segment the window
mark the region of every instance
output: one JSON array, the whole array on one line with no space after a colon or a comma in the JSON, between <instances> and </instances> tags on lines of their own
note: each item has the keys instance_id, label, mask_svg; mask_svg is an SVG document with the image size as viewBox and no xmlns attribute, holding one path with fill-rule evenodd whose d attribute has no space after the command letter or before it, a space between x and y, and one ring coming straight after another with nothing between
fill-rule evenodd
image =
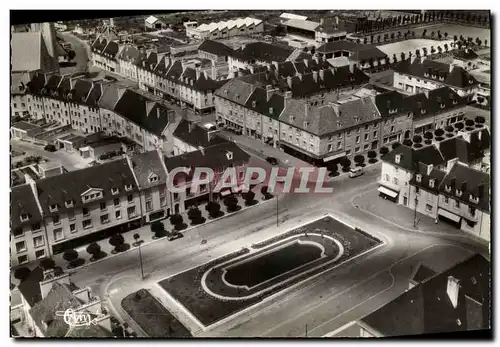
<instances>
[{"instance_id":1,"label":"window","mask_svg":"<svg viewBox=\"0 0 500 347\"><path fill-rule=\"evenodd\" d=\"M26 251L26 243L25 241L21 241L14 244L16 245L16 249L17 253L23 252Z\"/></svg>"},{"instance_id":2,"label":"window","mask_svg":"<svg viewBox=\"0 0 500 347\"><path fill-rule=\"evenodd\" d=\"M135 206L133 206L128 208L127 209L127 213L129 217L130 218L135 216Z\"/></svg>"},{"instance_id":3,"label":"window","mask_svg":"<svg viewBox=\"0 0 500 347\"><path fill-rule=\"evenodd\" d=\"M35 255L36 259L40 259L45 257L45 250L43 249L39 250L38 249L35 253Z\"/></svg>"},{"instance_id":4,"label":"window","mask_svg":"<svg viewBox=\"0 0 500 347\"><path fill-rule=\"evenodd\" d=\"M56 241L60 240L64 238L64 234L63 233L62 228L57 228L59 229L54 229L53 233L54 237L55 242Z\"/></svg>"},{"instance_id":5,"label":"window","mask_svg":"<svg viewBox=\"0 0 500 347\"><path fill-rule=\"evenodd\" d=\"M426 204L426 211L430 212L431 210L432 212L432 205L428 204Z\"/></svg>"},{"instance_id":6,"label":"window","mask_svg":"<svg viewBox=\"0 0 500 347\"><path fill-rule=\"evenodd\" d=\"M421 174L417 174L416 179L417 182L421 182L422 178L422 175Z\"/></svg>"},{"instance_id":7,"label":"window","mask_svg":"<svg viewBox=\"0 0 500 347\"><path fill-rule=\"evenodd\" d=\"M359 143L360 141L360 136L356 136L356 143Z\"/></svg>"},{"instance_id":8,"label":"window","mask_svg":"<svg viewBox=\"0 0 500 347\"><path fill-rule=\"evenodd\" d=\"M470 206L469 207L469 213L473 218L475 215L475 213L476 209L474 207Z\"/></svg>"},{"instance_id":9,"label":"window","mask_svg":"<svg viewBox=\"0 0 500 347\"><path fill-rule=\"evenodd\" d=\"M389 182L390 180L390 176L387 174L385 174L384 179L385 177L385 181Z\"/></svg>"},{"instance_id":10,"label":"window","mask_svg":"<svg viewBox=\"0 0 500 347\"><path fill-rule=\"evenodd\" d=\"M447 204L449 203L449 198L445 196L444 197L444 203Z\"/></svg>"},{"instance_id":11,"label":"window","mask_svg":"<svg viewBox=\"0 0 500 347\"><path fill-rule=\"evenodd\" d=\"M342 147L342 143L339 141L337 144L337 149L340 149Z\"/></svg>"},{"instance_id":12,"label":"window","mask_svg":"<svg viewBox=\"0 0 500 347\"><path fill-rule=\"evenodd\" d=\"M394 128L395 130L394 126L391 126L391 130L390 131L391 133L394 132Z\"/></svg>"},{"instance_id":13,"label":"window","mask_svg":"<svg viewBox=\"0 0 500 347\"><path fill-rule=\"evenodd\" d=\"M351 132L349 129L346 134L348 136L350 136Z\"/></svg>"},{"instance_id":14,"label":"window","mask_svg":"<svg viewBox=\"0 0 500 347\"><path fill-rule=\"evenodd\" d=\"M102 211L106 210L106 203L100 203L100 210Z\"/></svg>"},{"instance_id":15,"label":"window","mask_svg":"<svg viewBox=\"0 0 500 347\"><path fill-rule=\"evenodd\" d=\"M398 184L398 180L395 176L393 179L393 182L396 186Z\"/></svg>"},{"instance_id":16,"label":"window","mask_svg":"<svg viewBox=\"0 0 500 347\"><path fill-rule=\"evenodd\" d=\"M116 211L115 212L115 218L117 219L121 219L121 212L122 211L118 210Z\"/></svg>"},{"instance_id":17,"label":"window","mask_svg":"<svg viewBox=\"0 0 500 347\"><path fill-rule=\"evenodd\" d=\"M115 195L119 193L119 188L112 188L112 195Z\"/></svg>"},{"instance_id":18,"label":"window","mask_svg":"<svg viewBox=\"0 0 500 347\"><path fill-rule=\"evenodd\" d=\"M76 225L77 224L73 223L71 224L70 225L70 232L74 233L75 232L77 231L76 226Z\"/></svg>"},{"instance_id":19,"label":"window","mask_svg":"<svg viewBox=\"0 0 500 347\"><path fill-rule=\"evenodd\" d=\"M19 264L23 264L28 262L28 255L23 255L18 257L18 262Z\"/></svg>"},{"instance_id":20,"label":"window","mask_svg":"<svg viewBox=\"0 0 500 347\"><path fill-rule=\"evenodd\" d=\"M332 151L333 147L332 149L332 144L328 144L327 150L328 152Z\"/></svg>"},{"instance_id":21,"label":"window","mask_svg":"<svg viewBox=\"0 0 500 347\"><path fill-rule=\"evenodd\" d=\"M415 187L415 191L416 195L419 195L420 190L419 187Z\"/></svg>"},{"instance_id":22,"label":"window","mask_svg":"<svg viewBox=\"0 0 500 347\"><path fill-rule=\"evenodd\" d=\"M32 224L32 231L35 232L40 230L41 228L41 224L39 223L36 223Z\"/></svg>"},{"instance_id":23,"label":"window","mask_svg":"<svg viewBox=\"0 0 500 347\"><path fill-rule=\"evenodd\" d=\"M60 216L58 215L54 215L52 218L53 224L56 225L60 224Z\"/></svg>"},{"instance_id":24,"label":"window","mask_svg":"<svg viewBox=\"0 0 500 347\"><path fill-rule=\"evenodd\" d=\"M68 208L73 207L73 200L69 200L65 202L66 207Z\"/></svg>"},{"instance_id":25,"label":"window","mask_svg":"<svg viewBox=\"0 0 500 347\"><path fill-rule=\"evenodd\" d=\"M27 221L29 219L29 215L26 213L21 214L21 218L20 216L22 222Z\"/></svg>"},{"instance_id":26,"label":"window","mask_svg":"<svg viewBox=\"0 0 500 347\"><path fill-rule=\"evenodd\" d=\"M147 201L146 204L146 211L151 211L153 207L152 206L152 201Z\"/></svg>"},{"instance_id":27,"label":"window","mask_svg":"<svg viewBox=\"0 0 500 347\"><path fill-rule=\"evenodd\" d=\"M134 202L133 201L133 195L131 194L127 196L127 201L130 203Z\"/></svg>"},{"instance_id":28,"label":"window","mask_svg":"<svg viewBox=\"0 0 500 347\"><path fill-rule=\"evenodd\" d=\"M160 203L161 207L165 206L166 204L166 197L160 197ZM202 192L206 189L204 184L202 187L201 185L201 190Z\"/></svg>"},{"instance_id":29,"label":"window","mask_svg":"<svg viewBox=\"0 0 500 347\"><path fill-rule=\"evenodd\" d=\"M364 137L364 139L365 141L369 139L369 134L365 134Z\"/></svg>"},{"instance_id":30,"label":"window","mask_svg":"<svg viewBox=\"0 0 500 347\"><path fill-rule=\"evenodd\" d=\"M364 146L364 150L368 150L369 148L369 144L365 144Z\"/></svg>"},{"instance_id":31,"label":"window","mask_svg":"<svg viewBox=\"0 0 500 347\"><path fill-rule=\"evenodd\" d=\"M455 200L455 207L457 210L460 206L460 204L459 200Z\"/></svg>"},{"instance_id":32,"label":"window","mask_svg":"<svg viewBox=\"0 0 500 347\"><path fill-rule=\"evenodd\" d=\"M83 216L88 216L89 214L89 210L86 208L82 208L82 212Z\"/></svg>"},{"instance_id":33,"label":"window","mask_svg":"<svg viewBox=\"0 0 500 347\"><path fill-rule=\"evenodd\" d=\"M84 229L87 229L92 227L92 221L91 219L87 219L82 221L82 225Z\"/></svg>"},{"instance_id":34,"label":"window","mask_svg":"<svg viewBox=\"0 0 500 347\"><path fill-rule=\"evenodd\" d=\"M109 215L107 214L103 215L102 216L101 214L100 219L101 224L104 224L109 223Z\"/></svg>"},{"instance_id":35,"label":"window","mask_svg":"<svg viewBox=\"0 0 500 347\"><path fill-rule=\"evenodd\" d=\"M351 153L351 149L348 149L346 152L346 156L349 156Z\"/></svg>"},{"instance_id":36,"label":"window","mask_svg":"<svg viewBox=\"0 0 500 347\"><path fill-rule=\"evenodd\" d=\"M151 190L149 189L145 191L145 198L147 199L151 199L152 195Z\"/></svg>"},{"instance_id":37,"label":"window","mask_svg":"<svg viewBox=\"0 0 500 347\"><path fill-rule=\"evenodd\" d=\"M43 235L39 235L41 236L37 236L33 238L33 244L35 248L38 247L40 247L44 245L44 240Z\"/></svg>"},{"instance_id":38,"label":"window","mask_svg":"<svg viewBox=\"0 0 500 347\"><path fill-rule=\"evenodd\" d=\"M360 151L360 147L356 147L355 149L355 153L361 152Z\"/></svg>"},{"instance_id":39,"label":"window","mask_svg":"<svg viewBox=\"0 0 500 347\"><path fill-rule=\"evenodd\" d=\"M157 182L158 180L158 176L154 175L149 178L149 182Z\"/></svg>"},{"instance_id":40,"label":"window","mask_svg":"<svg viewBox=\"0 0 500 347\"><path fill-rule=\"evenodd\" d=\"M179 196L178 197L178 193L173 193L173 196L174 200L178 200Z\"/></svg>"},{"instance_id":41,"label":"window","mask_svg":"<svg viewBox=\"0 0 500 347\"><path fill-rule=\"evenodd\" d=\"M58 210L58 208L57 204L53 204L51 205L50 206L50 211L53 212Z\"/></svg>"},{"instance_id":42,"label":"window","mask_svg":"<svg viewBox=\"0 0 500 347\"><path fill-rule=\"evenodd\" d=\"M126 191L130 191L132 189L132 185L131 184L127 184L126 186L125 184L125 189Z\"/></svg>"}]
</instances>

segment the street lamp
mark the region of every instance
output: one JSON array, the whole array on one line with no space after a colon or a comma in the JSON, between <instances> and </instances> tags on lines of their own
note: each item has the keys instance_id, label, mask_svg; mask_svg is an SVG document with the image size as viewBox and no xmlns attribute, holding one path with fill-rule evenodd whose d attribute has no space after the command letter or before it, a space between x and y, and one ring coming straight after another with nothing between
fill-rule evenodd
<instances>
[{"instance_id":1,"label":"street lamp","mask_svg":"<svg viewBox=\"0 0 500 347\"><path fill-rule=\"evenodd\" d=\"M417 210L418 198L419 197L415 196L415 200L414 217L414 228L416 228L417 224Z\"/></svg>"},{"instance_id":2,"label":"street lamp","mask_svg":"<svg viewBox=\"0 0 500 347\"><path fill-rule=\"evenodd\" d=\"M139 253L139 257L141 273L141 279L144 280L143 262L142 260L141 243L143 242L139 242L139 248L138 246Z\"/></svg>"}]
</instances>

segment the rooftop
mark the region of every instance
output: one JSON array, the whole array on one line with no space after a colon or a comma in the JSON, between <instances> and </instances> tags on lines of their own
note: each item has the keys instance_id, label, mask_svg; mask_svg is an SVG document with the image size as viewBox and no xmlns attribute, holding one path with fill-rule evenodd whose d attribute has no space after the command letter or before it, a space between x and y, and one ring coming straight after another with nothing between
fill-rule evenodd
<instances>
[{"instance_id":1,"label":"rooftop","mask_svg":"<svg viewBox=\"0 0 500 347\"><path fill-rule=\"evenodd\" d=\"M209 131L203 127L201 127L196 124L192 123L188 120L182 119L177 126L174 132L173 131L173 136L195 148L202 147L206 147L221 143L228 141L216 134L209 136Z\"/></svg>"}]
</instances>

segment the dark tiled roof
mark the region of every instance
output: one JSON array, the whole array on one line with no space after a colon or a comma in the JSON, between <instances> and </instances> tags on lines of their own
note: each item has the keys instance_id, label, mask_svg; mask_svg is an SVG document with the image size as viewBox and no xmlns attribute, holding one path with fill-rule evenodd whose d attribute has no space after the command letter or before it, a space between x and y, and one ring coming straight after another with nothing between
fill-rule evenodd
<instances>
[{"instance_id":1,"label":"dark tiled roof","mask_svg":"<svg viewBox=\"0 0 500 347\"><path fill-rule=\"evenodd\" d=\"M127 185L132 185L132 191L137 191L137 185L135 181L133 173L126 159L121 159L109 162L79 170L67 172L60 175L45 178L37 181L36 183L40 204L43 210L44 215L56 215L69 210L77 209L104 201L108 200L112 197L117 197L129 194L124 188ZM81 194L92 188L103 189L103 197L88 204L83 203ZM58 207L58 212L50 212L50 206L57 203ZM119 194L112 195L111 188L120 188ZM73 207L66 208L66 202L73 199Z\"/></svg>"},{"instance_id":2,"label":"dark tiled roof","mask_svg":"<svg viewBox=\"0 0 500 347\"><path fill-rule=\"evenodd\" d=\"M92 87L92 83L91 82L79 79L75 83L73 89L74 91L72 95L72 100L76 102L84 102Z\"/></svg>"},{"instance_id":3,"label":"dark tiled roof","mask_svg":"<svg viewBox=\"0 0 500 347\"><path fill-rule=\"evenodd\" d=\"M124 60L132 63L133 64L138 64L144 55L144 54L139 51L135 46L128 45L124 45L126 46L120 51L120 53L117 58L121 60Z\"/></svg>"},{"instance_id":4,"label":"dark tiled roof","mask_svg":"<svg viewBox=\"0 0 500 347\"><path fill-rule=\"evenodd\" d=\"M15 123L10 127L22 130L30 130L39 128L39 127L33 124L29 123L25 121L20 121Z\"/></svg>"},{"instance_id":5,"label":"dark tiled roof","mask_svg":"<svg viewBox=\"0 0 500 347\"><path fill-rule=\"evenodd\" d=\"M267 98L267 91L261 88L256 88L250 96L244 106L249 109L257 112L273 119L277 119L282 112L284 108L284 100L283 96L273 93L268 101Z\"/></svg>"},{"instance_id":6,"label":"dark tiled roof","mask_svg":"<svg viewBox=\"0 0 500 347\"><path fill-rule=\"evenodd\" d=\"M32 93L37 94L41 93L41 92L44 87L46 83L46 77L45 75L40 73L36 73L27 84L28 90Z\"/></svg>"},{"instance_id":7,"label":"dark tiled roof","mask_svg":"<svg viewBox=\"0 0 500 347\"><path fill-rule=\"evenodd\" d=\"M115 59L117 54L118 54L119 48L119 44L113 41L110 41L106 46L102 53L109 56L110 58Z\"/></svg>"},{"instance_id":8,"label":"dark tiled roof","mask_svg":"<svg viewBox=\"0 0 500 347\"><path fill-rule=\"evenodd\" d=\"M35 304L36 305L29 310L34 322L46 337L65 337L69 327L64 321L63 317L56 315L56 312L61 311L63 312L70 308L75 309L83 304L70 290L65 284L61 284L56 282L46 296ZM46 329L43 323L48 319L52 321L49 323Z\"/></svg>"},{"instance_id":9,"label":"dark tiled roof","mask_svg":"<svg viewBox=\"0 0 500 347\"><path fill-rule=\"evenodd\" d=\"M436 194L442 181L446 174L446 172L433 167L429 174L427 174L428 165L419 162L417 166L417 170L415 174L410 181L410 185L416 186L432 193ZM421 176L421 180L419 183L417 180L417 176L419 173ZM430 181L434 180L434 184L431 186Z\"/></svg>"},{"instance_id":10,"label":"dark tiled roof","mask_svg":"<svg viewBox=\"0 0 500 347\"><path fill-rule=\"evenodd\" d=\"M435 146L428 146L418 150L413 149L404 145L400 145L400 146L386 154L380 159L391 164L412 172L418 172L418 163L422 163L427 165L431 164L435 166L443 164L445 160ZM396 155L400 154L400 162L396 164Z\"/></svg>"},{"instance_id":11,"label":"dark tiled roof","mask_svg":"<svg viewBox=\"0 0 500 347\"><path fill-rule=\"evenodd\" d=\"M22 295L28 304L32 307L38 302L42 299L40 287L39 283L44 279L43 269L39 267L35 267L37 268L33 269L27 279L19 284L18 287Z\"/></svg>"},{"instance_id":12,"label":"dark tiled roof","mask_svg":"<svg viewBox=\"0 0 500 347\"><path fill-rule=\"evenodd\" d=\"M24 184L17 186L13 187L11 191L11 230L21 227L26 224L31 224L40 222L42 220L41 213L32 190L30 184ZM21 222L21 215L25 213L28 214L29 219L25 222Z\"/></svg>"},{"instance_id":13,"label":"dark tiled roof","mask_svg":"<svg viewBox=\"0 0 500 347\"><path fill-rule=\"evenodd\" d=\"M200 147L208 147L210 146L228 141L221 137L216 134L212 134L210 140L208 136L208 130L195 124L191 124L191 132L189 129L189 121L182 119L178 125L173 133L173 136L190 145L196 148Z\"/></svg>"},{"instance_id":14,"label":"dark tiled roof","mask_svg":"<svg viewBox=\"0 0 500 347\"><path fill-rule=\"evenodd\" d=\"M167 176L161 160L160 155L156 150L154 150L135 155L131 158L132 160L132 166L138 182L141 189L155 186L166 183ZM158 179L156 182L150 182L149 178L151 174L157 175Z\"/></svg>"},{"instance_id":15,"label":"dark tiled roof","mask_svg":"<svg viewBox=\"0 0 500 347\"><path fill-rule=\"evenodd\" d=\"M47 82L44 87L45 87L46 90L51 92L55 92L58 86L62 79L62 77L58 75L53 74L48 78Z\"/></svg>"},{"instance_id":16,"label":"dark tiled roof","mask_svg":"<svg viewBox=\"0 0 500 347\"><path fill-rule=\"evenodd\" d=\"M168 171L170 171L178 167L189 167L193 168L198 167L208 167L213 169L226 168L235 165L240 165L249 161L250 157L246 152L241 149L233 142L224 142L217 145L208 147L202 151L196 151L183 154L175 157L165 158L165 164ZM232 160L227 157L228 152L232 152Z\"/></svg>"},{"instance_id":17,"label":"dark tiled roof","mask_svg":"<svg viewBox=\"0 0 500 347\"><path fill-rule=\"evenodd\" d=\"M231 55L237 59L245 61L257 60L271 62L284 62L290 55L294 50L293 48L276 45L263 42L254 42L247 44L243 47L237 50L233 51Z\"/></svg>"},{"instance_id":18,"label":"dark tiled roof","mask_svg":"<svg viewBox=\"0 0 500 347\"><path fill-rule=\"evenodd\" d=\"M98 52L99 52L103 51L107 44L107 40L103 38L99 37L93 42L92 49Z\"/></svg>"},{"instance_id":19,"label":"dark tiled roof","mask_svg":"<svg viewBox=\"0 0 500 347\"><path fill-rule=\"evenodd\" d=\"M98 106L109 110L114 110L115 105L119 100L121 95L120 89L116 84L110 83L100 84L102 91L101 96L98 102Z\"/></svg>"},{"instance_id":20,"label":"dark tiled roof","mask_svg":"<svg viewBox=\"0 0 500 347\"><path fill-rule=\"evenodd\" d=\"M386 93L375 95L375 103L382 117L387 117L402 112L406 109L405 96L397 91L391 91ZM390 110L396 113L389 113Z\"/></svg>"},{"instance_id":21,"label":"dark tiled roof","mask_svg":"<svg viewBox=\"0 0 500 347\"><path fill-rule=\"evenodd\" d=\"M376 311L363 318L362 322L375 330L383 336L418 335L428 333L448 332L469 330L473 327L486 329L490 327L490 263L480 255L475 255L470 258L448 270L416 286ZM453 307L447 293L448 276L452 276L460 281L457 309ZM469 305L466 296L481 304Z\"/></svg>"},{"instance_id":22,"label":"dark tiled roof","mask_svg":"<svg viewBox=\"0 0 500 347\"><path fill-rule=\"evenodd\" d=\"M479 147L473 145L465 140L461 137L456 137L454 138L445 140L440 143L439 149L443 156L446 160L450 160L456 158L458 158L461 163L469 164L477 160L482 158L484 153Z\"/></svg>"},{"instance_id":23,"label":"dark tiled roof","mask_svg":"<svg viewBox=\"0 0 500 347\"><path fill-rule=\"evenodd\" d=\"M422 63L422 59L415 59L413 63L411 61L411 57L405 60L400 62L395 66L394 71L404 74L418 77L419 78L426 79L460 88L467 88L478 84L475 78L461 67L457 66L453 66L450 73L450 65L443 63L426 59Z\"/></svg>"},{"instance_id":24,"label":"dark tiled roof","mask_svg":"<svg viewBox=\"0 0 500 347\"><path fill-rule=\"evenodd\" d=\"M174 80L178 80L179 78L183 73L182 63L178 60L176 60L172 65L168 72L166 76L169 79Z\"/></svg>"},{"instance_id":25,"label":"dark tiled roof","mask_svg":"<svg viewBox=\"0 0 500 347\"><path fill-rule=\"evenodd\" d=\"M153 52L150 52L146 57L146 55L142 57L142 58L137 65L142 69L152 72L154 72L155 68L158 63L158 57L157 53Z\"/></svg>"},{"instance_id":26,"label":"dark tiled roof","mask_svg":"<svg viewBox=\"0 0 500 347\"><path fill-rule=\"evenodd\" d=\"M456 163L452 168L449 173L443 180L439 188L440 193L454 199L458 199L465 204L469 205L486 212L489 213L490 209L490 175L481 171L469 167L460 163ZM470 200L471 195L478 198L478 202L476 203ZM456 193L457 189L462 191L462 195L457 197ZM451 187L451 191L447 193L446 189L447 185Z\"/></svg>"},{"instance_id":27,"label":"dark tiled roof","mask_svg":"<svg viewBox=\"0 0 500 347\"><path fill-rule=\"evenodd\" d=\"M420 264L415 274L412 279L416 282L421 283L427 280L432 277L436 274L436 272L423 264Z\"/></svg>"},{"instance_id":28,"label":"dark tiled roof","mask_svg":"<svg viewBox=\"0 0 500 347\"><path fill-rule=\"evenodd\" d=\"M69 338L104 338L115 337L111 332L99 325L91 325L89 326L85 325L83 326L71 327L67 333L64 337Z\"/></svg>"},{"instance_id":29,"label":"dark tiled roof","mask_svg":"<svg viewBox=\"0 0 500 347\"><path fill-rule=\"evenodd\" d=\"M219 42L210 40L206 40L202 42L202 43L198 48L199 51L202 51L219 56L229 56L234 51L231 48Z\"/></svg>"},{"instance_id":30,"label":"dark tiled roof","mask_svg":"<svg viewBox=\"0 0 500 347\"><path fill-rule=\"evenodd\" d=\"M168 109L154 102L139 94L127 89L116 104L114 110L116 113L138 125L149 132L160 136L163 132L168 124L169 120L168 113ZM151 108L147 106L151 104Z\"/></svg>"},{"instance_id":31,"label":"dark tiled roof","mask_svg":"<svg viewBox=\"0 0 500 347\"><path fill-rule=\"evenodd\" d=\"M102 85L99 83L93 83L93 84L87 97L86 101L85 101L87 105L92 106L97 106L98 102L101 97L102 93Z\"/></svg>"},{"instance_id":32,"label":"dark tiled roof","mask_svg":"<svg viewBox=\"0 0 500 347\"><path fill-rule=\"evenodd\" d=\"M388 56L384 53L374 45L366 44L359 44L355 42L349 41L337 41L333 42L328 42L316 49L316 53L325 54L341 51L347 51L352 54L350 59L357 61L361 61L363 60L368 61L370 58L375 60L378 58L384 58Z\"/></svg>"}]
</instances>

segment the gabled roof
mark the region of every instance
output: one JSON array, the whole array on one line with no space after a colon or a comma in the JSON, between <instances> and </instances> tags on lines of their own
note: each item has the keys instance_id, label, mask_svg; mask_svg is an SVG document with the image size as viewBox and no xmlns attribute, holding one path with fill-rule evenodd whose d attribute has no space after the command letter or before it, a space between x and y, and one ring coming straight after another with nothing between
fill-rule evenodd
<instances>
[{"instance_id":1,"label":"gabled roof","mask_svg":"<svg viewBox=\"0 0 500 347\"><path fill-rule=\"evenodd\" d=\"M135 65L138 64L144 55L144 54L139 51L135 46L131 45L124 45L122 49L117 57L117 59L128 61Z\"/></svg>"},{"instance_id":2,"label":"gabled roof","mask_svg":"<svg viewBox=\"0 0 500 347\"><path fill-rule=\"evenodd\" d=\"M155 23L156 22L161 20L154 16L148 16L150 17L146 18L145 22L150 25Z\"/></svg>"},{"instance_id":3,"label":"gabled roof","mask_svg":"<svg viewBox=\"0 0 500 347\"><path fill-rule=\"evenodd\" d=\"M30 273L27 279L21 282L18 286L19 290L26 301L31 308L38 302L42 299L40 287L39 283L44 279L43 269L39 267L35 267Z\"/></svg>"},{"instance_id":4,"label":"gabled roof","mask_svg":"<svg viewBox=\"0 0 500 347\"><path fill-rule=\"evenodd\" d=\"M195 124L191 124L191 130L190 127L189 121L182 119L177 126L174 132L173 131L173 136L195 148L202 147L207 147L221 143L228 141L216 134L212 134L209 141L208 130Z\"/></svg>"},{"instance_id":5,"label":"gabled roof","mask_svg":"<svg viewBox=\"0 0 500 347\"><path fill-rule=\"evenodd\" d=\"M213 169L227 168L233 165L240 165L249 161L250 157L246 152L241 149L233 142L226 141L213 146L209 146L203 150L186 153L181 155L168 158L165 158L165 164L168 171L170 171L178 167L188 167L192 168L201 167L207 167ZM229 159L228 152L232 152L232 159Z\"/></svg>"},{"instance_id":6,"label":"gabled roof","mask_svg":"<svg viewBox=\"0 0 500 347\"><path fill-rule=\"evenodd\" d=\"M88 95L92 87L92 82L91 82L84 80L80 79L76 81L75 82L73 88L74 91L72 95L72 101L78 102L82 103L86 101Z\"/></svg>"},{"instance_id":7,"label":"gabled roof","mask_svg":"<svg viewBox=\"0 0 500 347\"><path fill-rule=\"evenodd\" d=\"M114 110L116 104L119 100L122 94L119 87L113 83L108 83L104 84L100 84L102 91L101 96L98 102L99 107L104 108L110 110Z\"/></svg>"},{"instance_id":8,"label":"gabled roof","mask_svg":"<svg viewBox=\"0 0 500 347\"><path fill-rule=\"evenodd\" d=\"M25 121L20 121L13 124L12 124L11 128L13 128L21 130L26 130L26 131L39 128L39 126L35 125Z\"/></svg>"},{"instance_id":9,"label":"gabled roof","mask_svg":"<svg viewBox=\"0 0 500 347\"><path fill-rule=\"evenodd\" d=\"M412 280L418 283L421 283L433 277L436 273L435 271L425 265L421 263L418 267L417 270L412 278Z\"/></svg>"},{"instance_id":10,"label":"gabled roof","mask_svg":"<svg viewBox=\"0 0 500 347\"><path fill-rule=\"evenodd\" d=\"M417 165L417 170L410 181L410 185L418 187L435 194L438 192L440 185L447 172L434 168L433 167L429 174L427 172L428 166L420 161ZM421 180L422 181L418 182L417 175L421 175ZM433 183L432 187L430 182L433 180L434 184Z\"/></svg>"},{"instance_id":11,"label":"gabled roof","mask_svg":"<svg viewBox=\"0 0 500 347\"><path fill-rule=\"evenodd\" d=\"M160 136L162 135L169 122L168 114L169 110L165 107L154 102L139 94L127 89L124 92L114 107L114 111L121 116L131 121L151 133ZM149 105L153 106L148 108Z\"/></svg>"},{"instance_id":12,"label":"gabled roof","mask_svg":"<svg viewBox=\"0 0 500 347\"><path fill-rule=\"evenodd\" d=\"M273 92L268 101L267 99L267 91L261 88L256 88L250 96L245 104L245 107L273 119L278 119L284 108L284 97Z\"/></svg>"},{"instance_id":13,"label":"gabled roof","mask_svg":"<svg viewBox=\"0 0 500 347\"><path fill-rule=\"evenodd\" d=\"M390 91L390 92L379 94L375 96L375 103L382 117L387 117L395 115L389 111L395 110L397 114L405 110L406 110L405 95L402 94L396 91Z\"/></svg>"},{"instance_id":14,"label":"gabled roof","mask_svg":"<svg viewBox=\"0 0 500 347\"><path fill-rule=\"evenodd\" d=\"M320 25L320 23L315 22L307 20L297 19L290 19L283 24L286 26L288 26L304 30L311 31L315 31Z\"/></svg>"},{"instance_id":15,"label":"gabled roof","mask_svg":"<svg viewBox=\"0 0 500 347\"><path fill-rule=\"evenodd\" d=\"M112 196L117 197L129 194L124 188L127 185L132 185L132 191L137 191L137 185L135 181L133 173L126 159L119 159L98 165L64 173L60 175L44 178L36 181L36 186L39 199L44 215L48 216L61 214L68 210L78 209L87 206L82 200L81 194L92 188L103 189L103 197L98 200L94 200L93 203L97 203L101 201L108 201ZM50 206L54 204L58 204L58 211L51 213ZM120 188L119 195L112 195L111 188ZM66 208L66 202L73 199L73 207Z\"/></svg>"},{"instance_id":16,"label":"gabled roof","mask_svg":"<svg viewBox=\"0 0 500 347\"><path fill-rule=\"evenodd\" d=\"M283 62L288 59L288 58L294 50L293 48L262 42L253 42L247 44L243 47L237 50L234 50L231 55L237 59L245 61L259 60L269 62Z\"/></svg>"},{"instance_id":17,"label":"gabled roof","mask_svg":"<svg viewBox=\"0 0 500 347\"><path fill-rule=\"evenodd\" d=\"M394 68L395 72L430 80L440 83L458 88L466 88L474 86L478 84L477 80L470 74L461 67L439 62L426 59L422 60L422 59L415 58L413 63L411 57L398 63Z\"/></svg>"},{"instance_id":18,"label":"gabled roof","mask_svg":"<svg viewBox=\"0 0 500 347\"><path fill-rule=\"evenodd\" d=\"M47 295L39 301L30 309L30 313L36 326L41 330L45 337L64 337L69 329L69 326L64 321L63 317L56 315L56 312L62 311L63 312L70 308L75 309L83 304L71 291L66 284L62 284L55 282ZM49 319L50 325L49 323L46 329L43 322Z\"/></svg>"},{"instance_id":19,"label":"gabled roof","mask_svg":"<svg viewBox=\"0 0 500 347\"><path fill-rule=\"evenodd\" d=\"M458 162L453 166L448 175L445 176L442 183L439 188L440 193L474 207L482 211L489 213L490 211L490 175L482 171L476 170ZM470 200L470 195L478 198L478 202L476 203ZM456 189L462 190L462 195L457 197ZM446 186L451 186L451 192L446 192Z\"/></svg>"},{"instance_id":20,"label":"gabled roof","mask_svg":"<svg viewBox=\"0 0 500 347\"><path fill-rule=\"evenodd\" d=\"M417 150L411 148L404 145L400 145L382 157L381 160L409 171L414 172L418 172L418 163L422 163L427 165L431 164L435 166L442 165L445 161L438 149L434 145L430 146L427 146ZM400 162L396 164L396 155L400 155Z\"/></svg>"},{"instance_id":21,"label":"gabled roof","mask_svg":"<svg viewBox=\"0 0 500 347\"><path fill-rule=\"evenodd\" d=\"M113 41L109 41L108 43L102 52L102 53L112 59L115 59L119 51L119 46L117 42Z\"/></svg>"},{"instance_id":22,"label":"gabled roof","mask_svg":"<svg viewBox=\"0 0 500 347\"><path fill-rule=\"evenodd\" d=\"M198 47L198 51L202 51L220 56L230 56L233 51L233 49L219 42L210 40L206 40L202 42L202 44Z\"/></svg>"},{"instance_id":23,"label":"gabled roof","mask_svg":"<svg viewBox=\"0 0 500 347\"><path fill-rule=\"evenodd\" d=\"M446 271L437 275L407 291L400 296L369 315L361 319L363 324L376 331L378 335L385 336L418 335L428 333L462 331L476 329L486 329L490 327L490 263L480 255L476 254ZM449 275L459 280L458 305L454 308L447 294L447 285ZM471 302L469 298L476 302Z\"/></svg>"},{"instance_id":24,"label":"gabled roof","mask_svg":"<svg viewBox=\"0 0 500 347\"><path fill-rule=\"evenodd\" d=\"M85 101L87 105L92 106L97 106L98 102L101 97L103 88L101 84L102 83L95 82L97 83L92 83L92 86L89 92Z\"/></svg>"},{"instance_id":25,"label":"gabled roof","mask_svg":"<svg viewBox=\"0 0 500 347\"><path fill-rule=\"evenodd\" d=\"M26 224L32 224L40 222L42 219L41 212L30 184L24 184L13 187L11 190L10 216L11 220L11 231L12 231ZM26 222L21 222L21 215L27 213L29 218Z\"/></svg>"},{"instance_id":26,"label":"gabled roof","mask_svg":"<svg viewBox=\"0 0 500 347\"><path fill-rule=\"evenodd\" d=\"M285 19L294 19L303 20L307 20L308 17L307 16L303 16L289 13L282 13L280 16L280 18Z\"/></svg>"},{"instance_id":27,"label":"gabled roof","mask_svg":"<svg viewBox=\"0 0 500 347\"><path fill-rule=\"evenodd\" d=\"M140 187L142 189L164 184L166 183L167 177L166 173L161 160L160 154L155 150L134 155L131 159L134 172ZM150 182L149 177L153 174L158 177L158 180L154 182Z\"/></svg>"},{"instance_id":28,"label":"gabled roof","mask_svg":"<svg viewBox=\"0 0 500 347\"><path fill-rule=\"evenodd\" d=\"M326 54L333 53L339 51L347 51L351 53L350 60L359 61L363 61L367 62L371 59L375 60L379 58L385 58L388 56L374 45L368 44L359 44L355 42L343 40L341 41L328 42L316 49L316 52L320 54Z\"/></svg>"}]
</instances>

